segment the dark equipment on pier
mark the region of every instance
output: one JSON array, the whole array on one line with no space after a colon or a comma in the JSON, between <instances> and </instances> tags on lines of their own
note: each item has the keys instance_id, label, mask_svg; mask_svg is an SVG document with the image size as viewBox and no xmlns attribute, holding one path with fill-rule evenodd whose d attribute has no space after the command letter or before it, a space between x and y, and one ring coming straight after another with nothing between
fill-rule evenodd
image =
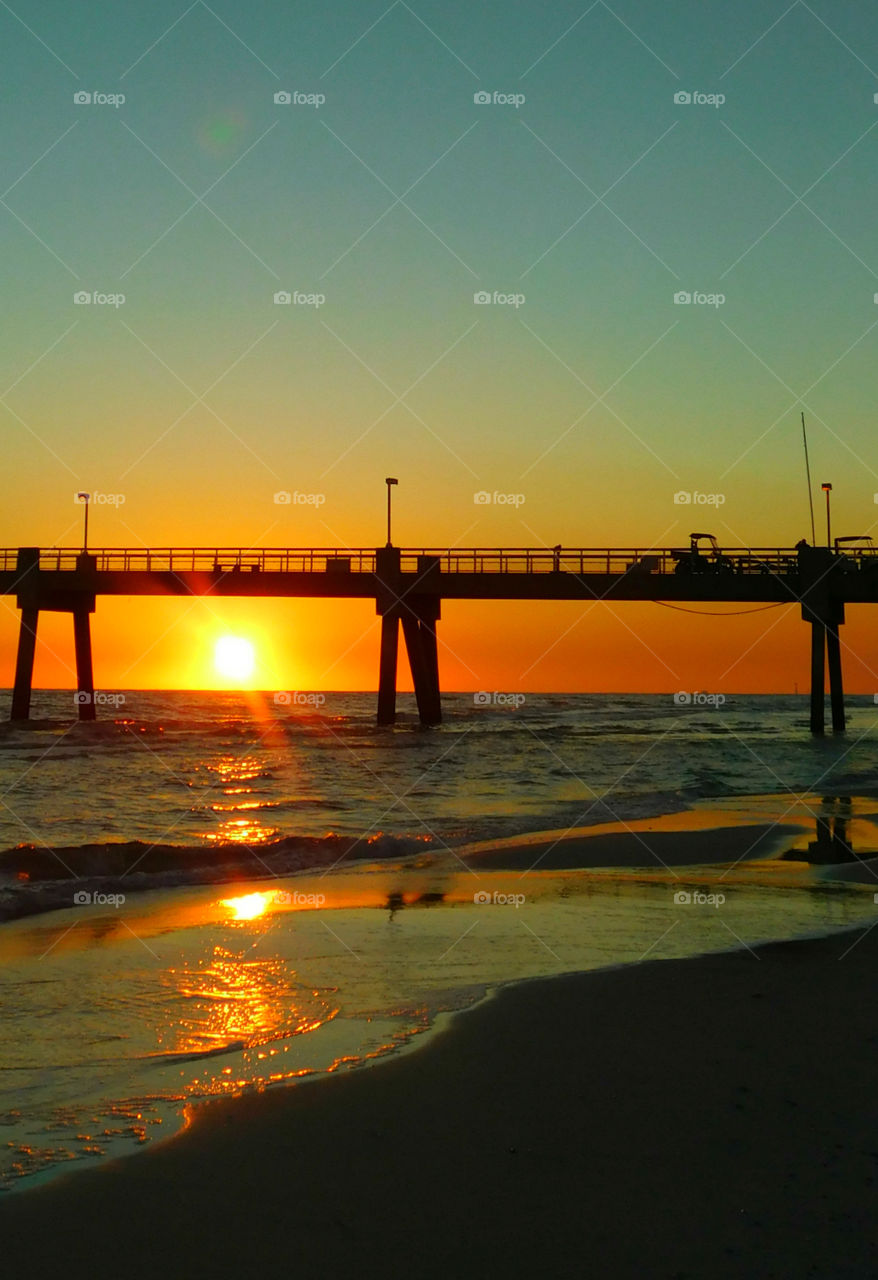
<instances>
[{"instance_id":1,"label":"dark equipment on pier","mask_svg":"<svg viewBox=\"0 0 878 1280\"><path fill-rule=\"evenodd\" d=\"M715 536L709 533L692 532L690 536L690 547L688 551L673 551L672 555L677 562L675 570L676 574L733 574L735 570L734 562L720 550ZM706 556L701 553L700 542L708 542L710 550Z\"/></svg>"}]
</instances>

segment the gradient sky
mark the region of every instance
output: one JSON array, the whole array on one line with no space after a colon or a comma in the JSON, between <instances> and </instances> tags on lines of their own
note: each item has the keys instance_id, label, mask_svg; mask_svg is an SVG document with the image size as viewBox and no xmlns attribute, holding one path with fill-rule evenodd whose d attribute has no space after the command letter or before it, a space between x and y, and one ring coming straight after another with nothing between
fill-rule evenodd
<instances>
[{"instance_id":1,"label":"gradient sky","mask_svg":"<svg viewBox=\"0 0 878 1280\"><path fill-rule=\"evenodd\" d=\"M833 481L835 533L870 532L878 519L874 400L878 314L878 229L873 210L878 131L878 11L860 3L765 1L482 3L193 4L33 0L0 8L0 97L3 131L0 230L6 322L0 356L0 405L6 473L0 544L76 545L81 525L76 488L125 499L92 507L92 545L375 545L383 541L384 475L397 474L394 540L403 545L679 546L701 524L727 545L785 546L810 533L798 414L806 411L814 482ZM440 660L445 688L790 690L807 682L807 635L794 608L722 621L649 606L448 606L442 611ZM212 640L230 630L256 640L265 687L373 688L377 675L377 625L372 604L99 601L93 631L100 687L210 685ZM878 690L878 620L863 608L848 610L846 676L851 689ZM36 682L73 686L70 618L53 617L44 628ZM0 613L0 684L11 682L18 616L9 601ZM675 506L677 490L724 495L720 509ZM278 289L325 296L324 305L274 305ZM75 305L77 291L124 294L124 305ZM524 494L521 506L474 504L477 491ZM274 504L279 489L324 496L321 506ZM277 91L324 95L322 106L275 104ZM522 305L474 304L479 290L525 296ZM675 305L678 291L725 296L722 305ZM74 102L76 92L125 96L124 105ZM477 93L525 95L519 104L473 102ZM723 104L674 102L678 93L726 96Z\"/></svg>"}]
</instances>

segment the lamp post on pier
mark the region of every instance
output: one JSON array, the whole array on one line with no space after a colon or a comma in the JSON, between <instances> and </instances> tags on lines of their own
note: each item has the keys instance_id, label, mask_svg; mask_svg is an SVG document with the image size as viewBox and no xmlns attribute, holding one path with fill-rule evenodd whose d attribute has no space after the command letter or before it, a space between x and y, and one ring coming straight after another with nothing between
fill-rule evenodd
<instances>
[{"instance_id":1,"label":"lamp post on pier","mask_svg":"<svg viewBox=\"0 0 878 1280\"><path fill-rule=\"evenodd\" d=\"M830 514L830 494L833 488L832 483L824 482L821 487L825 494L826 506L827 542L827 548L832 549Z\"/></svg>"},{"instance_id":2,"label":"lamp post on pier","mask_svg":"<svg viewBox=\"0 0 878 1280\"><path fill-rule=\"evenodd\" d=\"M398 479L393 477L387 477L385 481L387 488L387 538L386 547L392 547L391 530L391 496L392 486L398 485Z\"/></svg>"},{"instance_id":3,"label":"lamp post on pier","mask_svg":"<svg viewBox=\"0 0 878 1280\"><path fill-rule=\"evenodd\" d=\"M84 519L83 542L83 554L87 554L88 528L88 513L90 497L90 493L80 491L77 495L78 500L84 503Z\"/></svg>"}]
</instances>

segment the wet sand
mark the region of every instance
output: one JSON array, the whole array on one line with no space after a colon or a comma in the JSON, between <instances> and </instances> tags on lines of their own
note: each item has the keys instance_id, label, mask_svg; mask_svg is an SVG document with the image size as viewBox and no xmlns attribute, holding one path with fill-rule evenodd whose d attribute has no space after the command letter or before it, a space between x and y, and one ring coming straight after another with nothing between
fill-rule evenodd
<instances>
[{"instance_id":1,"label":"wet sand","mask_svg":"<svg viewBox=\"0 0 878 1280\"><path fill-rule=\"evenodd\" d=\"M878 1095L874 1081L878 1028L874 991L878 930L688 960L659 962L508 987L472 1011L457 1015L422 1049L347 1074L200 1108L188 1130L152 1150L0 1199L0 1236L8 1274L132 1277L379 1275L664 1278L819 1276L846 1279L876 1273L874 1211L878 1186Z\"/></svg>"},{"instance_id":2,"label":"wet sand","mask_svg":"<svg viewBox=\"0 0 878 1280\"><path fill-rule=\"evenodd\" d=\"M807 829L800 819L769 823L743 822L734 826L715 825L715 815L706 813L703 828L693 826L698 816L689 811L682 814L576 831L506 839L499 848L484 844L463 846L454 851L472 869L520 871L553 871L583 868L657 868L732 863L773 857L793 843L796 836Z\"/></svg>"}]
</instances>

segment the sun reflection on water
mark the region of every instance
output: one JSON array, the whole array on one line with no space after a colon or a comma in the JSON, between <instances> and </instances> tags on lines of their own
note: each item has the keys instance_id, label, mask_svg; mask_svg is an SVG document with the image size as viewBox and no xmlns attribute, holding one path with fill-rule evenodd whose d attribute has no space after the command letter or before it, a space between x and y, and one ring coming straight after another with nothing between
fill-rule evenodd
<instances>
[{"instance_id":1,"label":"sun reflection on water","mask_svg":"<svg viewBox=\"0 0 878 1280\"><path fill-rule=\"evenodd\" d=\"M226 753L211 762L205 762L203 768L212 776L211 789L219 787L222 797L204 806L213 814L231 816L221 818L214 829L203 832L203 837L211 842L253 845L264 844L278 838L280 832L277 827L266 825L257 816L259 811L276 808L278 804L265 798L265 788L258 785L260 779L270 778L267 761L252 755L241 757Z\"/></svg>"},{"instance_id":2,"label":"sun reflection on water","mask_svg":"<svg viewBox=\"0 0 878 1280\"><path fill-rule=\"evenodd\" d=\"M182 968L167 970L164 984L172 990L168 1022L155 1030L161 1055L202 1055L232 1048L251 1049L317 1029L336 1015L339 1007L332 1001L333 991L322 992L300 985L286 962L277 957L254 959L220 945L214 946L212 954ZM247 895L259 899L265 895Z\"/></svg>"},{"instance_id":3,"label":"sun reflection on water","mask_svg":"<svg viewBox=\"0 0 878 1280\"><path fill-rule=\"evenodd\" d=\"M221 905L230 909L235 920L252 920L264 914L276 895L272 893L260 892L255 892L241 896L221 900Z\"/></svg>"}]
</instances>

